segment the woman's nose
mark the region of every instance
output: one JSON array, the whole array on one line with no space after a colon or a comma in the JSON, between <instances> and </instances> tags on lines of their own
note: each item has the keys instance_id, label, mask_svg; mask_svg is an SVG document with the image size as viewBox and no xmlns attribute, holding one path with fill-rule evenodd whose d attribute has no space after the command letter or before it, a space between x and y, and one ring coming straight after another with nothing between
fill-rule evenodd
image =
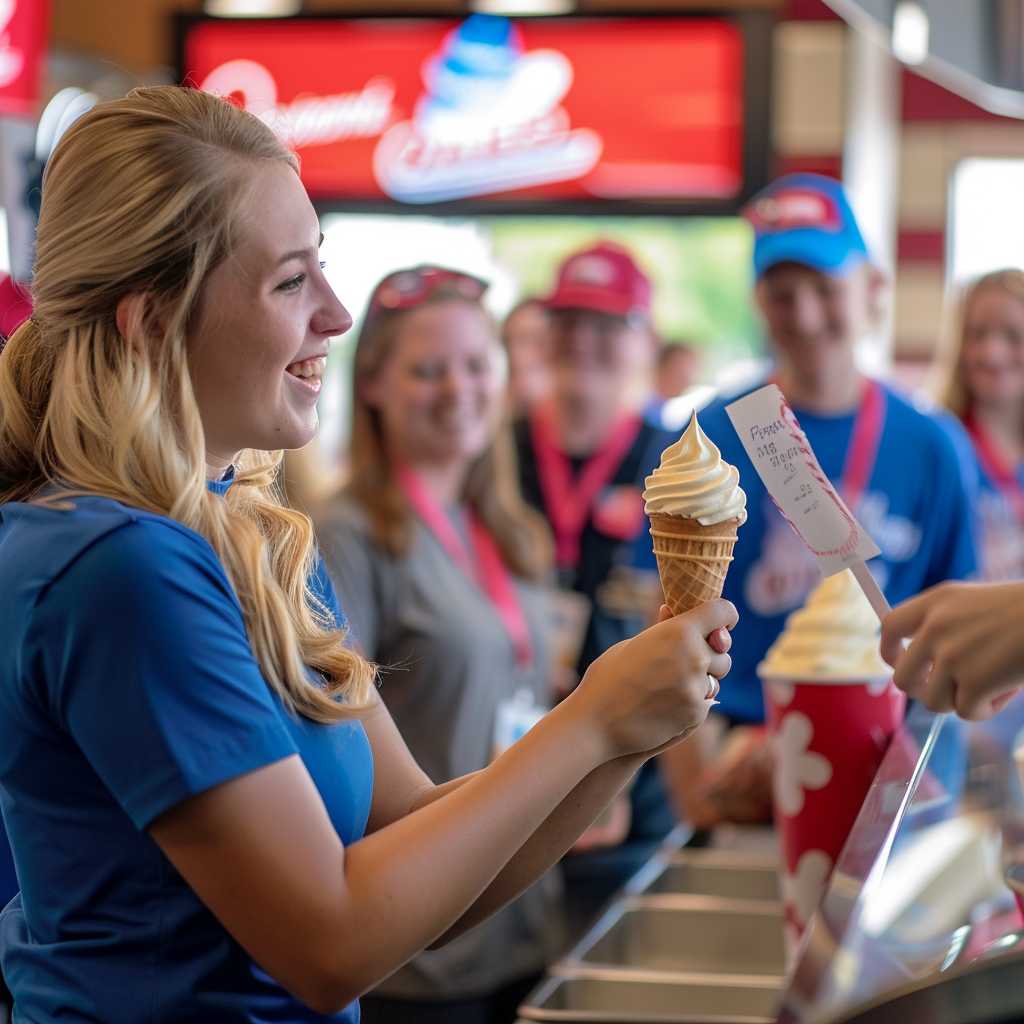
<instances>
[{"instance_id":1,"label":"woman's nose","mask_svg":"<svg viewBox=\"0 0 1024 1024\"><path fill-rule=\"evenodd\" d=\"M459 399L469 391L471 384L469 376L456 366L449 366L444 373L442 380L442 390L447 397L454 399Z\"/></svg>"},{"instance_id":2,"label":"woman's nose","mask_svg":"<svg viewBox=\"0 0 1024 1024\"><path fill-rule=\"evenodd\" d=\"M337 297L332 290L328 288L328 297L314 316L312 325L315 332L329 337L341 335L347 332L353 326L353 318L347 309Z\"/></svg>"}]
</instances>

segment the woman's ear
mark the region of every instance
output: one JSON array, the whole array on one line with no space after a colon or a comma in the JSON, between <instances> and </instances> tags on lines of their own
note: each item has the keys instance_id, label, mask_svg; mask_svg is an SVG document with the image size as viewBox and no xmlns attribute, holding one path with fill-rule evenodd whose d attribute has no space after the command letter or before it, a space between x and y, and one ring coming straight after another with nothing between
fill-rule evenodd
<instances>
[{"instance_id":1,"label":"woman's ear","mask_svg":"<svg viewBox=\"0 0 1024 1024\"><path fill-rule=\"evenodd\" d=\"M876 328L880 327L884 322L887 311L887 303L889 292L889 279L887 274L881 269L870 263L867 268L867 286L868 306L871 323Z\"/></svg>"},{"instance_id":2,"label":"woman's ear","mask_svg":"<svg viewBox=\"0 0 1024 1024\"><path fill-rule=\"evenodd\" d=\"M131 292L122 297L117 303L115 317L118 331L122 338L130 345L134 347L138 345L144 335L144 324L149 300L149 296L143 292Z\"/></svg>"}]
</instances>

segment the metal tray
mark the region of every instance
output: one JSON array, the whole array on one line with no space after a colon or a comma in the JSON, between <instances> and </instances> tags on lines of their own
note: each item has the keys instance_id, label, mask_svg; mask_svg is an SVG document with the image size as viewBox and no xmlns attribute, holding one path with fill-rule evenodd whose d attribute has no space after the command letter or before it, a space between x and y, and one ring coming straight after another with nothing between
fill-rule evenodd
<instances>
[{"instance_id":1,"label":"metal tray","mask_svg":"<svg viewBox=\"0 0 1024 1024\"><path fill-rule=\"evenodd\" d=\"M680 852L652 860L649 871L641 872L630 886L631 892L656 894L669 893L703 895L732 900L755 900L776 902L780 900L777 864L769 858L741 853L706 849Z\"/></svg>"},{"instance_id":2,"label":"metal tray","mask_svg":"<svg viewBox=\"0 0 1024 1024\"><path fill-rule=\"evenodd\" d=\"M652 973L638 972L627 975L617 972L581 970L547 978L519 1010L520 1020L528 1021L600 1022L604 1024L773 1024L780 993L779 988L756 980L737 979L735 984L708 984L698 979L667 979Z\"/></svg>"},{"instance_id":3,"label":"metal tray","mask_svg":"<svg viewBox=\"0 0 1024 1024\"><path fill-rule=\"evenodd\" d=\"M609 968L699 974L711 983L737 975L749 975L778 980L785 974L785 961L782 912L778 906L760 901L732 901L703 896L654 895L626 897L614 903L562 962Z\"/></svg>"}]
</instances>

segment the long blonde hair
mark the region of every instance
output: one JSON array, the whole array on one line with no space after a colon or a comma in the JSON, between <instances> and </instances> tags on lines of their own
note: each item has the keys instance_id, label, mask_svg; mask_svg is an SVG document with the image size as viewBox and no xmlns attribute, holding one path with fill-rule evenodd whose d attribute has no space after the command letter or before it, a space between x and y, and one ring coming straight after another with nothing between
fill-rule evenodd
<instances>
[{"instance_id":1,"label":"long blonde hair","mask_svg":"<svg viewBox=\"0 0 1024 1024\"><path fill-rule=\"evenodd\" d=\"M308 585L315 554L310 519L282 503L276 480L282 453L246 451L239 459L236 482L223 499L207 491L205 440L188 367L187 338L208 275L234 248L252 169L267 161L297 162L262 121L207 93L178 87L136 89L125 98L96 106L66 132L49 162L44 179L33 287L35 313L12 336L0 355L0 501L42 501L41 488L56 484L61 496L100 495L180 521L209 540L240 600L252 649L267 682L289 710L321 723L336 722L367 706L373 693L374 668L351 651ZM141 295L122 338L116 319L119 300L132 294ZM323 675L323 686L309 678L309 667Z\"/></svg>"},{"instance_id":2,"label":"long blonde hair","mask_svg":"<svg viewBox=\"0 0 1024 1024\"><path fill-rule=\"evenodd\" d=\"M366 400L366 386L390 357L410 310L381 308L368 314L361 329L355 352L353 375L353 413L348 492L363 506L369 517L375 541L387 552L399 558L409 552L414 518L407 500L396 483L379 413ZM522 578L540 580L552 566L552 542L544 520L524 502L519 491L513 445L507 425L503 424L490 444L470 464L461 498L473 509L493 537L507 567ZM483 311L480 303L449 289L440 288L416 308L443 303L464 303Z\"/></svg>"},{"instance_id":3,"label":"long blonde hair","mask_svg":"<svg viewBox=\"0 0 1024 1024\"><path fill-rule=\"evenodd\" d=\"M962 358L968 319L972 304L981 292L990 289L999 290L1024 304L1024 269L1004 269L985 274L968 284L960 296L955 313L951 318L947 318L950 328L944 343L942 355L939 361L935 396L938 402L959 418L963 420L970 410L972 397L969 393L963 373Z\"/></svg>"}]
</instances>

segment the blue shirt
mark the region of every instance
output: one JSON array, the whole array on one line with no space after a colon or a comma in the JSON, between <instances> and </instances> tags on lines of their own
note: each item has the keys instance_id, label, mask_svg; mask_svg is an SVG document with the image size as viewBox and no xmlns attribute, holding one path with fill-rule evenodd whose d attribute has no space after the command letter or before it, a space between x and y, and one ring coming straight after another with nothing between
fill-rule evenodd
<instances>
[{"instance_id":1,"label":"blue shirt","mask_svg":"<svg viewBox=\"0 0 1024 1024\"><path fill-rule=\"evenodd\" d=\"M296 753L301 757L343 842L350 845L364 834L371 799L372 757L365 731L357 721L325 726L289 715L263 679L250 647L240 605L219 561L205 539L175 521L102 498L76 498L70 512L17 503L0 506L0 797L22 889L0 916L0 965L14 997L18 1021L131 1022L308 1022L328 1019L307 1009L255 965L182 879L145 830L156 817L192 795ZM321 570L312 579L329 608L337 603ZM355 1002L333 1020L359 1021Z\"/></svg>"},{"instance_id":2,"label":"blue shirt","mask_svg":"<svg viewBox=\"0 0 1024 1024\"><path fill-rule=\"evenodd\" d=\"M889 387L884 387L886 409L877 457L864 492L852 510L883 553L868 564L892 605L944 580L970 577L977 569L972 506L974 466L966 436L951 417L926 415ZM800 607L821 576L813 556L773 506L724 409L741 394L717 400L699 413L700 425L728 462L736 466L747 497L748 521L741 527L723 593L737 608L740 620L733 633L732 669L720 692L721 712L744 722L761 722L764 716L761 686L755 669L783 628L787 614ZM856 415L821 416L796 408L796 415L826 475L836 484L841 480Z\"/></svg>"},{"instance_id":3,"label":"blue shirt","mask_svg":"<svg viewBox=\"0 0 1024 1024\"><path fill-rule=\"evenodd\" d=\"M18 884L15 871L14 864L2 819L0 815L0 906L6 905L18 890Z\"/></svg>"}]
</instances>

